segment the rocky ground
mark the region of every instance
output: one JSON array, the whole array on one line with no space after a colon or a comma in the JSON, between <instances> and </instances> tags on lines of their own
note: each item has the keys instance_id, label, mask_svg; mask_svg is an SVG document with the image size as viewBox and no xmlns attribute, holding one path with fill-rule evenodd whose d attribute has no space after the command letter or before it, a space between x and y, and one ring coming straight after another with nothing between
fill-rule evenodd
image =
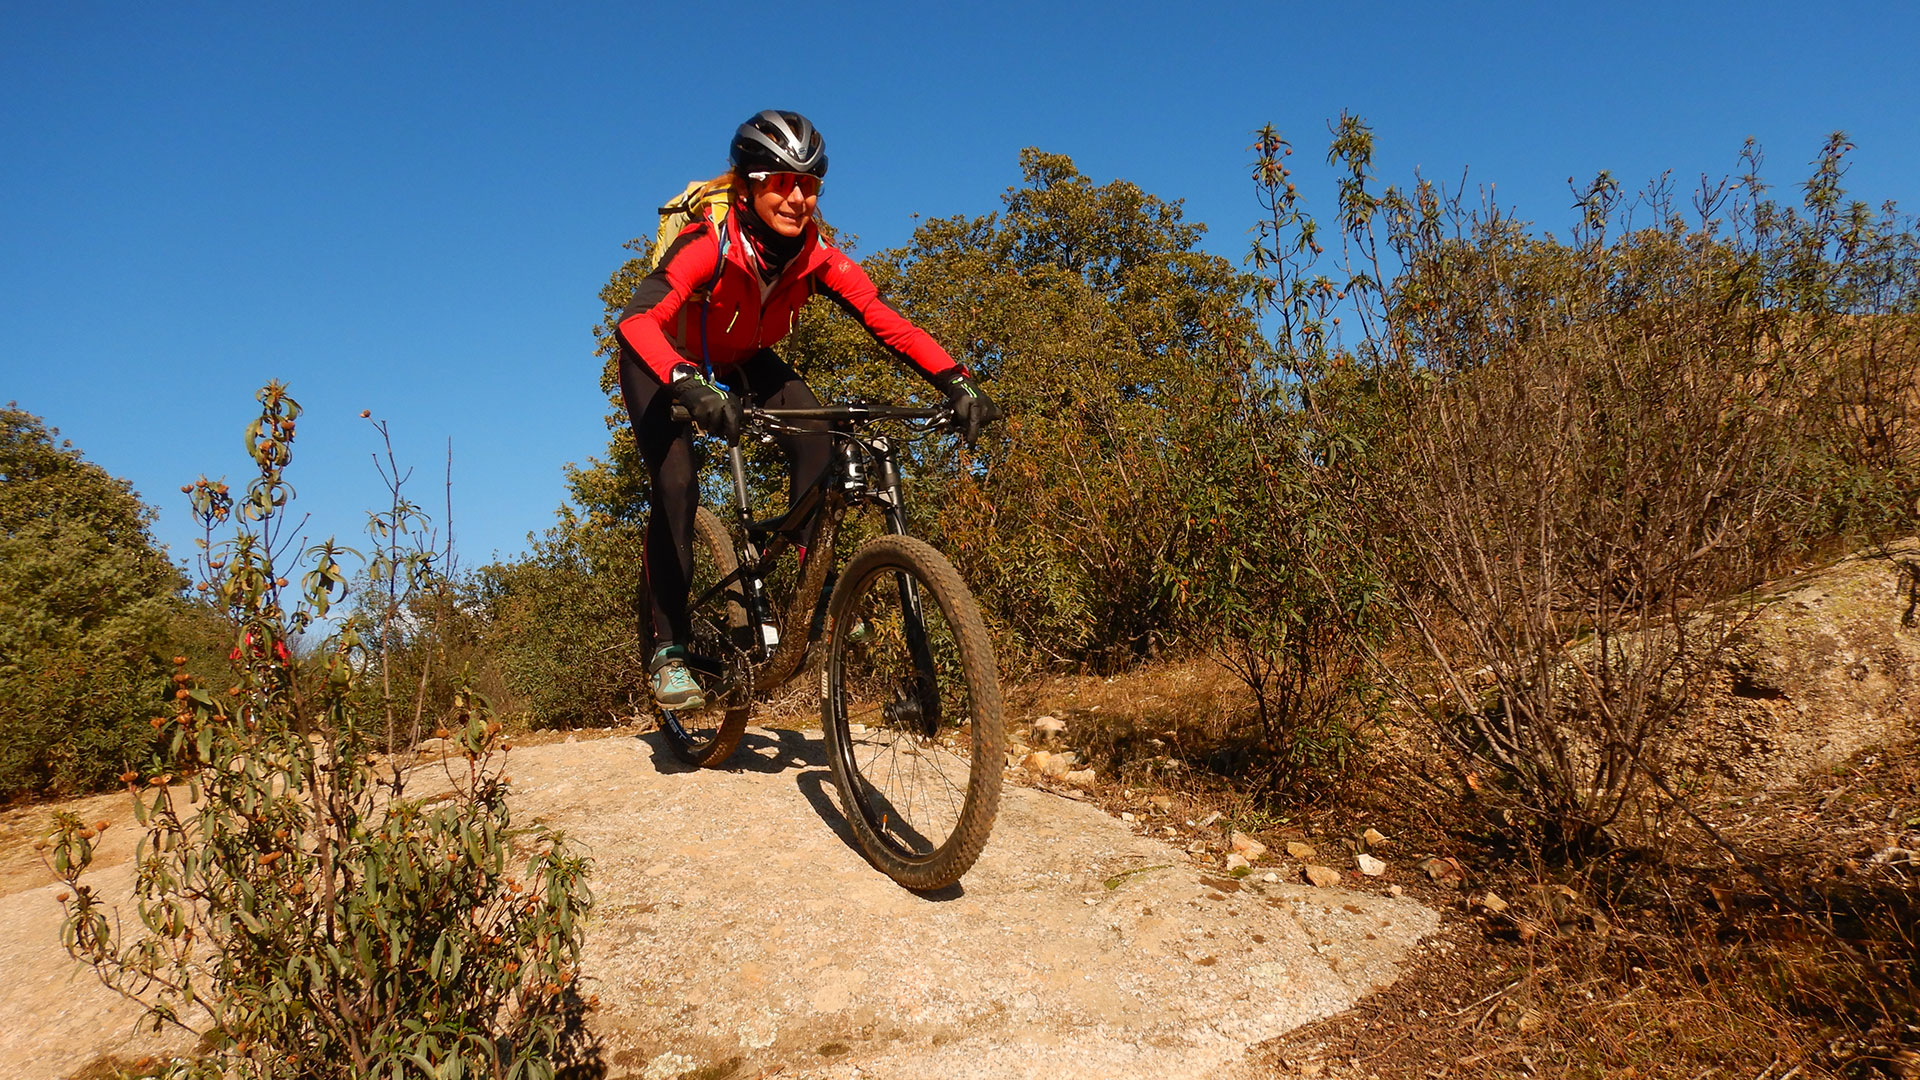
<instances>
[{"instance_id":1,"label":"rocky ground","mask_svg":"<svg viewBox=\"0 0 1920 1080\"><path fill-rule=\"evenodd\" d=\"M1722 769L1704 775L1697 823L1671 813L1635 824L1641 840L1574 867L1503 845L1430 771L1417 740L1376 745L1377 767L1356 790L1308 810L1278 816L1204 770L1209 739L1240 703L1230 681L1202 664L1158 666L1115 679L1060 678L1016 689L1012 778L992 844L960 887L930 898L902 892L860 860L840 819L818 736L776 710L725 771L686 772L642 729L566 736L513 751L517 812L559 824L594 850L599 904L588 938L586 973L597 996L582 1075L614 1078L1129 1076L1157 1077L1632 1076L1920 1076L1920 1029L1911 1022L1920 893L1920 544L1910 542L1812 570L1754 594L1745 629L1694 722ZM135 1010L96 985L59 950L54 885L29 848L51 808L0 813L0 1057L21 1077L77 1076L104 1060L188 1047L133 1034ZM102 845L103 885L125 891L133 836L123 795L78 802L82 817L116 821Z\"/></svg>"},{"instance_id":2,"label":"rocky ground","mask_svg":"<svg viewBox=\"0 0 1920 1080\"><path fill-rule=\"evenodd\" d=\"M650 735L634 733L515 749L511 757L517 815L538 817L565 829L593 851L598 908L588 931L584 973L601 1006L591 1015L590 1070L614 1079L779 1075L797 1077L1223 1076L1240 1067L1248 1047L1345 1008L1393 979L1407 950L1437 927L1437 914L1413 899L1306 885L1299 864L1270 856L1254 874L1228 876L1223 854L1201 844L1192 853L1144 833L1165 828L1149 809L1129 823L1086 802L1030 787L1009 786L988 851L959 887L928 897L905 892L869 867L850 844L816 732L753 729L729 770L686 771ZM10 977L0 987L0 1053L18 1077L63 1077L107 1054L124 1061L184 1045L180 1040L148 1042L131 1030L138 1011L101 989L58 948L56 892L17 850L32 823L16 814L6 896L0 896L0 956ZM121 823L101 857L108 892L126 890L132 830ZM89 800L85 812L115 816L121 796Z\"/></svg>"}]
</instances>

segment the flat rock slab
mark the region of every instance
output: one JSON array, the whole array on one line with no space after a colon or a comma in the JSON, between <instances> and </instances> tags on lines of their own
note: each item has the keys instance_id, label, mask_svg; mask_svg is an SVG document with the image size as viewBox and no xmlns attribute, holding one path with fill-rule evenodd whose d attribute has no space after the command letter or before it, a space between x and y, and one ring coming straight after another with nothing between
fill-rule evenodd
<instances>
[{"instance_id":1,"label":"flat rock slab","mask_svg":"<svg viewBox=\"0 0 1920 1080\"><path fill-rule=\"evenodd\" d=\"M904 891L867 864L852 845L817 735L753 729L727 770L684 770L651 735L516 750L512 769L520 809L563 827L594 851L596 909L583 968L602 1004L593 1021L610 1078L751 1077L779 1065L782 1077L1203 1077L1233 1069L1247 1046L1342 1009L1397 976L1399 957L1439 923L1436 913L1413 900L1219 877L1194 867L1189 857L1088 805L1027 788L1008 786L991 843L961 885L931 896Z\"/></svg>"},{"instance_id":2,"label":"flat rock slab","mask_svg":"<svg viewBox=\"0 0 1920 1080\"><path fill-rule=\"evenodd\" d=\"M688 770L671 759L655 734L517 748L509 758L517 820L545 819L591 848L597 908L588 926L583 972L602 1006L588 1017L597 1060L583 1074L622 1080L740 1077L825 1078L1232 1077L1247 1046L1342 1009L1397 976L1399 957L1438 924L1437 913L1410 899L1220 877L1090 805L1010 784L986 853L960 885L931 896L904 891L863 861L841 816L818 734L752 729L727 770ZM134 1033L139 1009L105 989L60 950L55 884L0 896L0 1058L20 1080L64 1078L103 1056L185 1051L190 1039ZM132 880L129 862L99 866L93 878L108 898L125 898Z\"/></svg>"},{"instance_id":3,"label":"flat rock slab","mask_svg":"<svg viewBox=\"0 0 1920 1080\"><path fill-rule=\"evenodd\" d=\"M0 1062L6 1063L5 1075L23 1080L59 1080L108 1055L131 1061L144 1054L189 1051L194 1041L176 1033L157 1037L148 1030L135 1030L142 1010L100 983L90 970L70 959L60 944L61 907L55 898L60 889L52 885L0 897L0 1022ZM131 864L99 870L90 877L106 896L125 898L132 888Z\"/></svg>"}]
</instances>

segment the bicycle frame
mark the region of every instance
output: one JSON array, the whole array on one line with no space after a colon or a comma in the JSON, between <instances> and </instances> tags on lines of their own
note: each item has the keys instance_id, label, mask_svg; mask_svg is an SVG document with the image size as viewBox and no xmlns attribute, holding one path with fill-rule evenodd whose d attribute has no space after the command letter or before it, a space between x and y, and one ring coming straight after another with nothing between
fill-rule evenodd
<instances>
[{"instance_id":1,"label":"bicycle frame","mask_svg":"<svg viewBox=\"0 0 1920 1080\"><path fill-rule=\"evenodd\" d=\"M829 465L784 514L761 520L753 519L743 453L738 443L729 447L728 462L740 565L690 602L697 609L734 587L756 631L749 652L755 663L754 693L765 693L785 682L798 669L814 641L814 613L833 567L833 545L846 510L867 503L881 508L889 533L908 534L902 480L891 438L863 430L874 422L895 421L924 424L928 431L943 427L952 418L949 408L917 408L858 402L809 408L747 410L748 429L814 434L833 441ZM786 530L810 522L814 531L803 555L800 581L786 610L776 623L764 581L788 547L794 546ZM917 665L925 672L931 669L931 655L926 647L917 592L903 580L901 600ZM787 426L801 420L828 421L829 429L817 433ZM779 644L770 648L757 629L768 622L779 630ZM938 729L939 710L937 700L924 710L928 733Z\"/></svg>"}]
</instances>

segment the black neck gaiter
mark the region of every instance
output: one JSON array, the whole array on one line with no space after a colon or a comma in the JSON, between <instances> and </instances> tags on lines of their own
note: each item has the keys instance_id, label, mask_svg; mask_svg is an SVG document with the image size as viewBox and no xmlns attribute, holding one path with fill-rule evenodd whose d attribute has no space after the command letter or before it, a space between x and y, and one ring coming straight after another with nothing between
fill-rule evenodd
<instances>
[{"instance_id":1,"label":"black neck gaiter","mask_svg":"<svg viewBox=\"0 0 1920 1080\"><path fill-rule=\"evenodd\" d=\"M806 232L792 237L784 236L766 224L748 203L737 216L749 241L753 246L759 262L761 275L765 280L772 280L803 247Z\"/></svg>"}]
</instances>

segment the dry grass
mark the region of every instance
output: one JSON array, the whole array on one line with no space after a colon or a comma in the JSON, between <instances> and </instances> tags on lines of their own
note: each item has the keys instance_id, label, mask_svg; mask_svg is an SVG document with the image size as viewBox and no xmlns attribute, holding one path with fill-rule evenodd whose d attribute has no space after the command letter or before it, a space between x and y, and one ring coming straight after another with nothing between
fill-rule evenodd
<instances>
[{"instance_id":1,"label":"dry grass","mask_svg":"<svg viewBox=\"0 0 1920 1080\"><path fill-rule=\"evenodd\" d=\"M1044 713L1068 720L1067 743L1102 768L1096 799L1181 843L1209 846L1217 860L1223 825L1253 832L1277 851L1286 839L1306 839L1337 861L1369 826L1393 838L1380 852L1394 869L1380 881L1347 877L1352 888L1400 887L1445 912L1442 934L1418 950L1404 979L1349 1011L1256 1048L1255 1060L1278 1077L1742 1077L1920 1077L1920 1018L1912 1011L1920 919L1920 866L1905 865L1897 849L1920 847L1920 747L1875 750L1770 797L1719 801L1702 815L1766 880L1737 865L1709 834L1690 824L1624 834L1640 838L1578 868L1551 865L1487 832L1485 809L1454 797L1429 749L1411 727L1383 731L1366 782L1310 807L1265 807L1205 762L1248 705L1237 685L1216 667L1197 663L1148 668L1111 679L1061 676L1010 693L1011 732ZM1418 856L1451 855L1467 869L1460 888L1438 885L1412 870ZM1497 915L1481 901L1490 890L1512 906ZM1153 812L1151 794L1173 795L1173 807ZM1846 956L1850 947L1878 970ZM1215 809L1219 822L1197 827Z\"/></svg>"}]
</instances>

